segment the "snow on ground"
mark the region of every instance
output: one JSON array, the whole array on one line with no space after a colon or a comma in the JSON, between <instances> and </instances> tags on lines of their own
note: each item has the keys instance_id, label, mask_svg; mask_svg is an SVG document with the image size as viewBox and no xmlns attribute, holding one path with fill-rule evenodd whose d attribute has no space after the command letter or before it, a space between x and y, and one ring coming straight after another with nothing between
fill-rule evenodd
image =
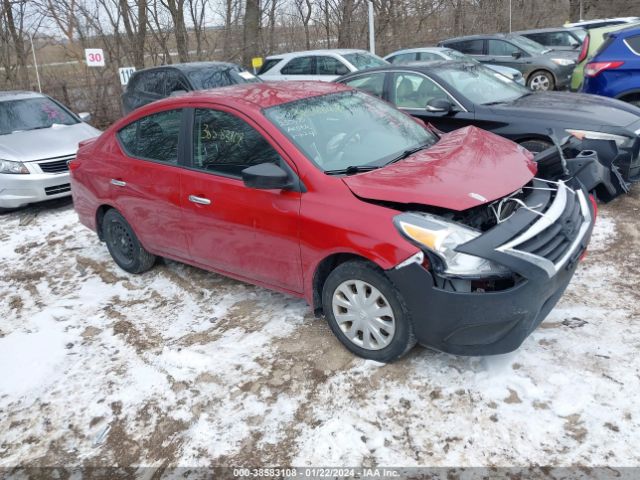
<instances>
[{"instance_id":1,"label":"snow on ground","mask_svg":"<svg viewBox=\"0 0 640 480\"><path fill-rule=\"evenodd\" d=\"M150 272L136 277L120 271L94 233L80 226L69 202L56 202L0 216L0 466L202 466L221 465L426 466L593 465L639 466L640 416L636 401L640 390L640 304L636 287L640 279L639 190L602 208L590 252L559 305L516 353L490 358L460 358L419 348L390 366L357 359L340 346L322 319L315 319L303 301L170 261L163 261Z\"/></svg>"}]
</instances>

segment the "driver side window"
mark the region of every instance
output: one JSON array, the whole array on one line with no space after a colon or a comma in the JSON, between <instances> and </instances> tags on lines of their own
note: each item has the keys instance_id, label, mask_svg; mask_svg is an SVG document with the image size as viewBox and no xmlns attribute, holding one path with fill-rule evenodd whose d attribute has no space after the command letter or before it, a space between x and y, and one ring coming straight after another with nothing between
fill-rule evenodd
<instances>
[{"instance_id":1,"label":"driver side window","mask_svg":"<svg viewBox=\"0 0 640 480\"><path fill-rule=\"evenodd\" d=\"M491 40L491 38L488 42L488 54L496 56L511 56L515 53L525 54L522 50L514 45L505 41L499 40Z\"/></svg>"},{"instance_id":2,"label":"driver side window","mask_svg":"<svg viewBox=\"0 0 640 480\"><path fill-rule=\"evenodd\" d=\"M397 107L406 108L417 108L424 109L429 101L436 99L449 99L449 97L443 89L430 79L422 75L413 73L396 73L394 79L392 93L395 97L394 103Z\"/></svg>"},{"instance_id":3,"label":"driver side window","mask_svg":"<svg viewBox=\"0 0 640 480\"><path fill-rule=\"evenodd\" d=\"M242 170L250 166L265 163L272 163L283 166L284 162L280 156L261 134L241 119L229 113L210 109L196 109L193 130L193 168L220 175L240 178Z\"/></svg>"}]
</instances>

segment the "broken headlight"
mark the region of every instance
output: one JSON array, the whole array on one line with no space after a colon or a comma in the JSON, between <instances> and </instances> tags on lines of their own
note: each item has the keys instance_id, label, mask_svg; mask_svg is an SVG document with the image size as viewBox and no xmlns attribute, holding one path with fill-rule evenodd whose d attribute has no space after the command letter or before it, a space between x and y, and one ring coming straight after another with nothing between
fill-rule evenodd
<instances>
[{"instance_id":1,"label":"broken headlight","mask_svg":"<svg viewBox=\"0 0 640 480\"><path fill-rule=\"evenodd\" d=\"M580 140L586 139L597 140L614 141L618 147L623 148L633 146L634 138L627 136L594 131L570 129L567 129L566 132Z\"/></svg>"},{"instance_id":2,"label":"broken headlight","mask_svg":"<svg viewBox=\"0 0 640 480\"><path fill-rule=\"evenodd\" d=\"M427 250L438 256L442 261L444 265L443 273L454 276L482 277L493 276L504 276L510 273L508 269L489 260L456 251L457 247L480 236L481 232L456 223L450 222L433 215L404 213L395 217L394 223L400 232L410 241L418 246L423 250Z\"/></svg>"}]
</instances>

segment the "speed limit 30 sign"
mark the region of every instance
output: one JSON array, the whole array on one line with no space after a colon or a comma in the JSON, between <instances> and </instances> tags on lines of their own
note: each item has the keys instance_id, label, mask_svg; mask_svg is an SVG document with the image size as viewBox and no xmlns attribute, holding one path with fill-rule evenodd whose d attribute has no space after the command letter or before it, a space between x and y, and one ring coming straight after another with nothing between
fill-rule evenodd
<instances>
[{"instance_id":1,"label":"speed limit 30 sign","mask_svg":"<svg viewBox=\"0 0 640 480\"><path fill-rule=\"evenodd\" d=\"M105 67L105 59L103 49L85 49L85 57L87 66L92 67Z\"/></svg>"}]
</instances>

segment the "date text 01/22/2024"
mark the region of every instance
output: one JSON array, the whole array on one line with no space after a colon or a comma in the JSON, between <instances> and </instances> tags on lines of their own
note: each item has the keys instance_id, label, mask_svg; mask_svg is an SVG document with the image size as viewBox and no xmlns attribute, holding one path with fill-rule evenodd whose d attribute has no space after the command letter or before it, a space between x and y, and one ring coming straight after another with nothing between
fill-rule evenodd
<instances>
[{"instance_id":1,"label":"date text 01/22/2024","mask_svg":"<svg viewBox=\"0 0 640 480\"><path fill-rule=\"evenodd\" d=\"M400 477L400 473L397 469L383 468L317 468L309 467L307 468L233 468L233 476L236 478L250 478L265 477L288 478L298 477L303 478L394 478Z\"/></svg>"}]
</instances>

